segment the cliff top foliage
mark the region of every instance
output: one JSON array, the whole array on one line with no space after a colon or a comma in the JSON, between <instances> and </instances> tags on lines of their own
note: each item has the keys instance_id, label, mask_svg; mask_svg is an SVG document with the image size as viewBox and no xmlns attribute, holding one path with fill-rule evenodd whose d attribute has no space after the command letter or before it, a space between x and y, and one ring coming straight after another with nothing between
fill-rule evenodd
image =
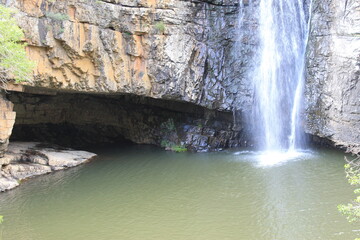
<instances>
[{"instance_id":1,"label":"cliff top foliage","mask_svg":"<svg viewBox=\"0 0 360 240\"><path fill-rule=\"evenodd\" d=\"M34 63L29 60L26 55L25 48L26 44L21 41L24 39L24 34L17 24L15 19L13 17L15 10L6 7L0 4L0 82L2 89L6 83L9 79L15 79L16 82L26 81L28 80L34 66Z\"/></svg>"}]
</instances>

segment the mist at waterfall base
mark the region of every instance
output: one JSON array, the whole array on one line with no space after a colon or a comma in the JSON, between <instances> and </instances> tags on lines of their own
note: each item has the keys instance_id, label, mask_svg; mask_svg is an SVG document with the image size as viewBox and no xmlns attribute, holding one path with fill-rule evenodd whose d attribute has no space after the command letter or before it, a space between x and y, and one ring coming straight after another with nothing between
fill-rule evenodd
<instances>
[{"instance_id":1,"label":"mist at waterfall base","mask_svg":"<svg viewBox=\"0 0 360 240\"><path fill-rule=\"evenodd\" d=\"M258 154L258 159L265 165L271 165L288 160L302 158L310 154L309 151L304 151L306 143L303 131L301 129L300 117L302 98L304 83L304 72L305 52L307 43L309 10L303 0L262 0L256 3L249 2L249 7L253 8L253 12L258 12L257 22L258 22L257 32L259 43L255 53L254 65L249 73L249 78L252 80L254 92L254 100L252 114L250 123L252 126L251 133L260 152ZM240 27L244 18L244 12L240 11L239 21ZM239 7L243 8L244 4Z\"/></svg>"}]
</instances>

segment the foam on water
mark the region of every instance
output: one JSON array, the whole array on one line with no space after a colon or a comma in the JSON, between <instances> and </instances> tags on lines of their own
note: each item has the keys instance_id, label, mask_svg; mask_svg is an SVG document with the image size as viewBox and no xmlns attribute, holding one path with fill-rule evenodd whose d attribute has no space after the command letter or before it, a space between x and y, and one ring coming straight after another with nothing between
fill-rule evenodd
<instances>
[{"instance_id":1,"label":"foam on water","mask_svg":"<svg viewBox=\"0 0 360 240\"><path fill-rule=\"evenodd\" d=\"M315 153L313 151L307 150L291 150L287 151L239 151L234 153L234 155L240 155L244 156L245 155L247 159L253 163L257 167L262 167L260 168L279 166L292 161L297 161L309 159L314 158Z\"/></svg>"},{"instance_id":2,"label":"foam on water","mask_svg":"<svg viewBox=\"0 0 360 240\"><path fill-rule=\"evenodd\" d=\"M257 166L260 167L268 167L277 166L285 163L291 161L295 161L309 159L312 155L312 153L308 151L297 151L293 150L291 151L283 151L285 152L277 151L271 151L261 152L257 157Z\"/></svg>"}]
</instances>

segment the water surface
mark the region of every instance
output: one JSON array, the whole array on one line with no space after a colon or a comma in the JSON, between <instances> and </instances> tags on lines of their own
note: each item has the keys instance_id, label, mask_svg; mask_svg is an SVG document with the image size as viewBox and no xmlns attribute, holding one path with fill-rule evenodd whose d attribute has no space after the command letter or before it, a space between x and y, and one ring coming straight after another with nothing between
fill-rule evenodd
<instances>
[{"instance_id":1,"label":"water surface","mask_svg":"<svg viewBox=\"0 0 360 240\"><path fill-rule=\"evenodd\" d=\"M259 240L352 239L357 236L356 226L350 225L337 211L336 206L353 198L352 189L347 183L343 171L343 153L327 150L307 152L290 160L264 164L264 157L250 151L231 151L199 154L166 152L155 147L143 146L134 147L101 149L97 150L99 157L88 164L72 169L34 178L14 190L0 195L0 213L5 216L5 222L1 227L4 240L84 240L114 239L139 240Z\"/></svg>"}]
</instances>

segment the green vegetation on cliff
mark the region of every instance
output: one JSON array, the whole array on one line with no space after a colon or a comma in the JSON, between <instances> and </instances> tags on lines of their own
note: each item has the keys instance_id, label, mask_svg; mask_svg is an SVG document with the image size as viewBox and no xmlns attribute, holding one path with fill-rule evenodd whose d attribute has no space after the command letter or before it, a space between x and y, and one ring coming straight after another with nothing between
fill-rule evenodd
<instances>
[{"instance_id":1,"label":"green vegetation on cliff","mask_svg":"<svg viewBox=\"0 0 360 240\"><path fill-rule=\"evenodd\" d=\"M161 33L163 34L164 33L166 28L164 22L163 21L159 21L161 22L157 22L155 25L155 28Z\"/></svg>"},{"instance_id":2,"label":"green vegetation on cliff","mask_svg":"<svg viewBox=\"0 0 360 240\"><path fill-rule=\"evenodd\" d=\"M17 25L16 21L13 17L14 12L15 11L0 4L0 82L2 85L7 82L8 79L12 78L19 82L28 80L30 74L35 64L29 60L26 55L25 48L26 45L21 41L24 39L24 35L21 29Z\"/></svg>"},{"instance_id":3,"label":"green vegetation on cliff","mask_svg":"<svg viewBox=\"0 0 360 240\"><path fill-rule=\"evenodd\" d=\"M65 14L51 12L47 12L45 15L49 18L57 21L62 21L69 20L69 16Z\"/></svg>"}]
</instances>

